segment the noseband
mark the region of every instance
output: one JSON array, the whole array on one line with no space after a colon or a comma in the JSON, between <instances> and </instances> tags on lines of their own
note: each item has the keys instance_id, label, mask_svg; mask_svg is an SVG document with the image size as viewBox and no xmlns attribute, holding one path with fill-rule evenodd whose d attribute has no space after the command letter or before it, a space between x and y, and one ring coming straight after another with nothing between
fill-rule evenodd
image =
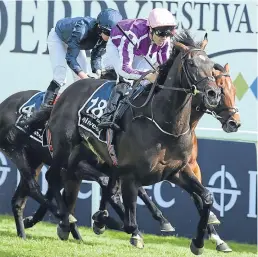
<instances>
[{"instance_id":1,"label":"noseband","mask_svg":"<svg viewBox=\"0 0 258 257\"><path fill-rule=\"evenodd\" d=\"M207 109L200 106L197 106L196 109L196 111L200 111L207 114L211 115L218 120L222 120L222 126L224 126L233 116L235 114L240 111L235 107L225 107L220 109L219 112L211 111ZM222 112L224 111L231 111L231 115L229 115L228 119L224 119L220 114ZM230 77L230 75L228 73L224 72L216 76L214 76L215 80L220 78L224 76L225 77ZM223 95L223 90L222 93Z\"/></svg>"}]
</instances>

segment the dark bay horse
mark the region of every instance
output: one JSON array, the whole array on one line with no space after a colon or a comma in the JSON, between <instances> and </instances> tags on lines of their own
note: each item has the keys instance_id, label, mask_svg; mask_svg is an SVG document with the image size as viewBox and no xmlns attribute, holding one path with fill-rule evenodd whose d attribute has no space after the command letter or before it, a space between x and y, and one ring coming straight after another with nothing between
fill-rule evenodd
<instances>
[{"instance_id":1,"label":"dark bay horse","mask_svg":"<svg viewBox=\"0 0 258 257\"><path fill-rule=\"evenodd\" d=\"M216 70L213 71L215 76L217 85L221 87L223 91L222 98L219 106L215 108L212 114L214 116L220 121L225 132L236 132L240 125L240 117L238 111L235 107L235 100L236 90L233 84L229 74L229 68L228 63L224 68L216 63L216 68L220 69L220 71ZM195 103L193 101L193 106L191 114L191 127L192 133L193 149L189 164L192 168L195 174L201 183L201 175L199 166L197 162L197 156L198 152L197 139L194 130L198 122L203 115L207 110L201 106L195 106ZM214 220L211 219L208 227L208 231L209 237L216 242L216 249L220 251L229 252L231 250L226 243L222 240L220 238L213 226ZM194 194L193 196L198 207L198 200ZM104 207L100 208L105 214L105 204ZM152 214L153 212L155 216L155 209L152 209ZM84 168L82 172L87 171L87 168ZM86 154L81 153L82 158ZM84 166L83 161L80 165ZM104 226L103 222L101 225Z\"/></svg>"},{"instance_id":2,"label":"dark bay horse","mask_svg":"<svg viewBox=\"0 0 258 257\"><path fill-rule=\"evenodd\" d=\"M240 124L239 115L235 107L235 88L229 75L229 66L226 64L224 69L216 64L216 68L221 70L214 70L213 72L218 86L222 87L223 90L222 99L219 106L217 106L214 110L213 116L220 120L223 128L227 132L236 132ZM197 141L194 130L199 120L206 110L195 105L191 113L191 124L193 140L193 149L190 161L189 162L195 174L201 183L201 176L200 169L197 162ZM103 173L94 171L89 175L88 166L84 167L85 163L80 162L79 168L81 172L78 170L79 177L89 180L93 179L101 184L102 190L104 190L108 180L108 177ZM160 211L152 202L148 197L144 189L140 187L139 194L146 204L155 219L160 220L161 230L169 231L165 229L167 224L162 219L162 214ZM232 250L228 246L219 236L213 226L212 220L208 227L208 231L209 237L216 242L216 249L220 251L228 252ZM111 204L123 222L124 212L122 202L121 204L119 190L111 196ZM46 214L46 208L40 208L34 216L26 219L26 226L30 227L37 223ZM97 233L103 233L105 227L105 221L95 215L94 216L94 231ZM78 150L82 157L87 154L84 150L79 148ZM73 214L75 205L69 205L69 212ZM100 208L103 216L106 214L106 206ZM79 183L74 188L78 188L80 184L80 180L74 179ZM71 168L76 170L76 165ZM68 233L67 235L62 238L68 238ZM144 201L144 196L146 197Z\"/></svg>"},{"instance_id":3,"label":"dark bay horse","mask_svg":"<svg viewBox=\"0 0 258 257\"><path fill-rule=\"evenodd\" d=\"M152 184L164 180L172 180L179 177L182 187L192 194L197 194L203 205L196 239L192 239L191 250L195 253L201 252L204 242L204 236L212 200L211 194L200 183L195 177L188 164L192 149L192 141L191 130L189 126L192 100L191 85L194 84L201 93L197 96L200 103L210 110L216 107L220 99L220 90L217 86L212 76L213 64L202 49L185 33L182 42L175 42L176 46L180 51L170 69L163 87L153 95L151 101L143 108L134 110L134 117L128 109L121 121L124 131L115 135L119 168L113 167L105 145L86 132L78 129L77 124L78 117L77 113L85 101L104 81L95 80L79 81L75 83L62 94L54 108L48 125L52 135L52 142L54 151L52 164L48 172L52 173L67 167L68 159L72 149L84 141L87 146L95 152L100 159L104 160L106 165L104 172L112 176L108 184L112 184L119 176L122 182L122 193L125 210L124 228L126 232L132 234L131 243L139 248L143 247L143 240L140 235L136 221L136 199L139 186ZM145 100L145 96L139 96L133 103L139 105ZM93 158L85 155L85 157L90 166ZM71 174L67 173L68 179Z\"/></svg>"},{"instance_id":4,"label":"dark bay horse","mask_svg":"<svg viewBox=\"0 0 258 257\"><path fill-rule=\"evenodd\" d=\"M21 179L19 184L12 199L12 209L14 216L17 229L17 234L22 237L25 238L22 213L26 200L26 196L30 196L39 203L49 209L53 213L55 217L60 218L59 210L52 202L47 200L42 194L35 178L42 166L42 163L50 163L51 159L51 155L46 151L47 149L39 146L39 143L31 139L26 135L20 131L14 126L19 115L19 108L33 95L38 91L33 90L28 91L19 92L5 99L0 105L0 145L1 151L13 161L19 170L21 175Z\"/></svg>"}]
</instances>

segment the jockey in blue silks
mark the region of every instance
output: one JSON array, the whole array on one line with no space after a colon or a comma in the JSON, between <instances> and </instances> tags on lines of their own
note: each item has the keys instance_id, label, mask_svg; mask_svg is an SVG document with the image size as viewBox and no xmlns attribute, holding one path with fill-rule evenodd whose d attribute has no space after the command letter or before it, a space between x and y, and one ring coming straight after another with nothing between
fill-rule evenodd
<instances>
[{"instance_id":1,"label":"jockey in blue silks","mask_svg":"<svg viewBox=\"0 0 258 257\"><path fill-rule=\"evenodd\" d=\"M52 110L55 99L61 86L66 85L67 69L67 64L73 72L75 80L89 78L86 72L87 68L87 63L85 50L91 50L91 64L92 72L97 74L98 78L101 73L101 59L106 49L106 43L109 38L111 30L122 18L121 14L116 10L109 8L100 12L96 19L89 17L66 18L59 20L49 34L47 43L53 72L53 79L48 87L42 104L39 111L35 112L26 120L22 120L16 125L26 133L30 134L44 124L48 119Z\"/></svg>"}]
</instances>

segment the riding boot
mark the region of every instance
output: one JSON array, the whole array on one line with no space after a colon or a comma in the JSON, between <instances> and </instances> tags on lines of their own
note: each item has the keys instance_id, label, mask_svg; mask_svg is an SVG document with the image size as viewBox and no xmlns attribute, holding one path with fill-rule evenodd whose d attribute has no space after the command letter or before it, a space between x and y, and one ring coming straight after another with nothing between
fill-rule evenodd
<instances>
[{"instance_id":1,"label":"riding boot","mask_svg":"<svg viewBox=\"0 0 258 257\"><path fill-rule=\"evenodd\" d=\"M53 107L54 102L58 93L60 86L56 81L52 80L45 94L43 102L41 105L39 110L34 112L27 120L22 120L17 123L17 126L21 128L24 132L30 135L32 133L36 130L42 127L49 118Z\"/></svg>"},{"instance_id":2,"label":"riding boot","mask_svg":"<svg viewBox=\"0 0 258 257\"><path fill-rule=\"evenodd\" d=\"M106 108L103 115L102 115L100 119L101 121L99 125L98 124L98 128L104 129L109 128L116 130L120 130L120 127L114 122L115 118L113 115L115 112L117 108L119 102L122 96L120 92L115 88L114 88L111 95Z\"/></svg>"}]
</instances>

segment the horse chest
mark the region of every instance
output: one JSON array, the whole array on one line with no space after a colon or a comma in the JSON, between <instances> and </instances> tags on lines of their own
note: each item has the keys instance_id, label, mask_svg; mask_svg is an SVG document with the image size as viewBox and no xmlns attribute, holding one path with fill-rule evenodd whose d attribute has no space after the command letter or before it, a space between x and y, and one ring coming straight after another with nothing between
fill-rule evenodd
<instances>
[{"instance_id":1,"label":"horse chest","mask_svg":"<svg viewBox=\"0 0 258 257\"><path fill-rule=\"evenodd\" d=\"M168 148L166 147L162 148L162 146L159 142L156 146L155 152L153 149L151 155L149 155L150 171L150 173L159 173L163 177L171 174L163 174L166 172L167 173L168 169L171 172L175 172L179 170L188 160L191 153L191 151L187 151L186 149L179 151L178 152L176 148Z\"/></svg>"}]
</instances>

